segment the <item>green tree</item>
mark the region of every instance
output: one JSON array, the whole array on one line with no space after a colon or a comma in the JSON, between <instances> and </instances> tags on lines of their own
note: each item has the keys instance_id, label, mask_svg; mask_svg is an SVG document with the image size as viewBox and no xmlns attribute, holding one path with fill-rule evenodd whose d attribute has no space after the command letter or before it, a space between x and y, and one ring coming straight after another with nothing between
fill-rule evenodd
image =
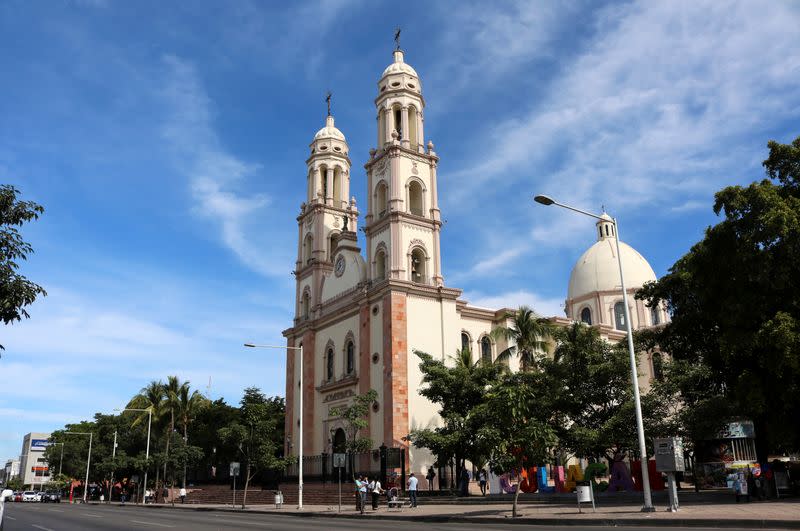
<instances>
[{"instance_id":1,"label":"green tree","mask_svg":"<svg viewBox=\"0 0 800 531\"><path fill-rule=\"evenodd\" d=\"M23 239L19 229L24 223L37 219L44 211L43 207L34 202L18 200L19 190L9 185L0 185L0 319L7 325L30 317L26 307L32 304L38 296L46 296L45 289L18 273L20 262L26 260L28 256L34 252L32 246ZM0 344L0 351L5 348Z\"/></svg>"},{"instance_id":2,"label":"green tree","mask_svg":"<svg viewBox=\"0 0 800 531\"><path fill-rule=\"evenodd\" d=\"M200 411L209 406L209 401L200 393L196 390L190 393L189 381L179 388L178 401L179 420L183 430L183 443L184 447L188 446L188 431L189 425L193 422ZM182 483L184 489L186 486L186 467L184 465ZM202 457L202 450L198 448L201 454L199 458L193 460L193 462L199 461ZM183 459L188 464L189 460ZM195 454L190 454L194 458Z\"/></svg>"},{"instance_id":3,"label":"green tree","mask_svg":"<svg viewBox=\"0 0 800 531\"><path fill-rule=\"evenodd\" d=\"M285 409L284 399L280 397L267 398L257 387L246 388L239 409L239 418L233 423L218 430L219 438L226 443L238 447L245 461L245 483L242 508L246 508L247 492L251 479L261 470L282 470L293 460L281 457L283 445Z\"/></svg>"},{"instance_id":4,"label":"green tree","mask_svg":"<svg viewBox=\"0 0 800 531\"><path fill-rule=\"evenodd\" d=\"M680 398L690 405L695 397L705 406L712 405L711 399L721 397L736 412L755 421L758 458L763 462L771 452L793 451L800 447L800 389L800 284L798 270L800 259L800 140L799 136L791 145L769 142L769 157L763 162L768 178L745 186L729 186L715 195L714 212L725 216L719 223L706 229L704 238L672 266L669 273L656 282L646 285L637 296L651 306L664 302L673 318L653 339L678 362L685 362L684 367L703 367L694 378L675 379ZM694 384L713 381L713 395L699 393Z\"/></svg>"},{"instance_id":5,"label":"green tree","mask_svg":"<svg viewBox=\"0 0 800 531\"><path fill-rule=\"evenodd\" d=\"M355 473L353 465L353 454L366 452L372 449L373 441L367 437L360 437L358 434L368 426L368 419L371 407L377 398L377 392L371 388L368 392L354 397L353 402L346 406L338 406L331 409L330 414L331 417L341 419L345 425L344 429L346 436L345 449L350 459L351 467L351 472Z\"/></svg>"},{"instance_id":6,"label":"green tree","mask_svg":"<svg viewBox=\"0 0 800 531\"><path fill-rule=\"evenodd\" d=\"M420 370L423 376L419 394L439 406L439 414L442 420L442 425L435 428L418 429L411 432L410 439L415 446L429 449L442 464L454 459L456 468L460 470L467 458L478 466L487 460L488 450L483 440L475 436L479 426L473 413L476 408L485 401L488 386L496 382L505 368L498 364L486 364L479 361L472 362L472 355L470 349L462 349L449 358L449 364L437 359L426 353L418 351L413 352L420 358Z\"/></svg>"},{"instance_id":7,"label":"green tree","mask_svg":"<svg viewBox=\"0 0 800 531\"><path fill-rule=\"evenodd\" d=\"M507 363L511 356L517 356L520 360L520 367L523 372L537 368L547 351L548 341L553 333L553 326L547 319L538 317L532 309L526 306L521 306L517 311L506 316L512 321L510 326L503 326L495 328L492 332L493 337L501 337L513 344L498 355L496 362Z\"/></svg>"},{"instance_id":8,"label":"green tree","mask_svg":"<svg viewBox=\"0 0 800 531\"><path fill-rule=\"evenodd\" d=\"M152 414L145 411L133 412L128 412L134 415L134 419L132 426L147 426L147 422L151 422L151 434L158 434L159 429L166 429L166 422L163 421L168 414L165 387L162 381L153 380L139 391L140 392L131 399L126 407L129 408L151 410ZM155 467L156 472L154 484L158 490L161 469L160 465ZM156 454L154 444L152 456ZM145 463L149 470L150 463ZM159 462L163 463L163 459Z\"/></svg>"},{"instance_id":9,"label":"green tree","mask_svg":"<svg viewBox=\"0 0 800 531\"><path fill-rule=\"evenodd\" d=\"M558 440L554 426L556 420L551 413L551 403L545 374L539 371L506 373L502 380L492 386L485 402L476 410L476 415L480 420L480 427L476 435L483 440L491 450L489 464L495 473L514 472L519 477L523 468L548 462L553 448L557 445ZM521 490L518 483L513 501L512 517L518 517L518 499Z\"/></svg>"}]
</instances>

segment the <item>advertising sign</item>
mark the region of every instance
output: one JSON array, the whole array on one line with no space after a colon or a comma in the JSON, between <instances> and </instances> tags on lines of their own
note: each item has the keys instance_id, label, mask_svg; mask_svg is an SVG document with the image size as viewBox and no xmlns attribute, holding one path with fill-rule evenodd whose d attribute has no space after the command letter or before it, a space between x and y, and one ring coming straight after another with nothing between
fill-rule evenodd
<instances>
[{"instance_id":1,"label":"advertising sign","mask_svg":"<svg viewBox=\"0 0 800 531\"><path fill-rule=\"evenodd\" d=\"M48 439L31 439L30 450L32 451L44 451L50 444Z\"/></svg>"},{"instance_id":2,"label":"advertising sign","mask_svg":"<svg viewBox=\"0 0 800 531\"><path fill-rule=\"evenodd\" d=\"M737 422L732 422L726 425L720 432L716 438L723 439L748 438L755 438L755 433L754 426L752 421L741 421Z\"/></svg>"}]
</instances>

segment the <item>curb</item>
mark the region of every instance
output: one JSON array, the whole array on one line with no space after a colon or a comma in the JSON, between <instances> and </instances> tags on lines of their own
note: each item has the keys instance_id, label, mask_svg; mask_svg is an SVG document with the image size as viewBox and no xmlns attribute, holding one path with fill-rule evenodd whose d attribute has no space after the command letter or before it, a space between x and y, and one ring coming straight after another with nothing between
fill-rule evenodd
<instances>
[{"instance_id":1,"label":"curb","mask_svg":"<svg viewBox=\"0 0 800 531\"><path fill-rule=\"evenodd\" d=\"M433 515L417 514L412 517L385 513L368 515L313 512L283 512L278 510L256 509L241 510L229 507L184 507L175 506L174 509L206 512L222 512L242 514L260 514L290 516L300 518L337 518L361 521L381 520L386 521L408 521L428 523L475 523L540 526L588 526L639 527L643 526L656 527L714 528L785 529L800 529L800 520L740 519L721 520L717 519L688 518L662 519L636 518L624 519L601 517L588 519L568 518L543 518L521 517L514 519L507 517L471 517L455 515ZM170 505L139 506L150 509L173 509Z\"/></svg>"}]
</instances>

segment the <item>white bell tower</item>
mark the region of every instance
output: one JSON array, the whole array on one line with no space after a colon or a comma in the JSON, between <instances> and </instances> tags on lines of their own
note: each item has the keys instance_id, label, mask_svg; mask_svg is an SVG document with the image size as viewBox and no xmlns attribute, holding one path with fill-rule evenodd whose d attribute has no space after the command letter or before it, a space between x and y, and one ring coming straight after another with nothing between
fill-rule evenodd
<instances>
[{"instance_id":1,"label":"white bell tower","mask_svg":"<svg viewBox=\"0 0 800 531\"><path fill-rule=\"evenodd\" d=\"M398 48L393 53L394 61L384 71L378 83L378 95L375 101L377 112L377 148L370 151L370 160L366 164L368 188L368 210L365 217L367 248L368 276L375 283L388 279L405 280L415 283L436 286L443 286L440 253L440 233L442 225L438 206L436 169L438 160L431 141L425 146L423 109L425 105L419 77L414 69L404 61L404 52Z\"/></svg>"},{"instance_id":2,"label":"white bell tower","mask_svg":"<svg viewBox=\"0 0 800 531\"><path fill-rule=\"evenodd\" d=\"M344 231L355 231L358 214L354 197L348 200L350 187L350 169L349 148L344 135L335 125L329 108L325 126L316 133L310 145L310 155L307 161L307 196L298 217L298 246L296 266L294 272L297 283L296 321L311 319L320 301L320 289L322 277L333 270L333 261L340 234Z\"/></svg>"}]
</instances>

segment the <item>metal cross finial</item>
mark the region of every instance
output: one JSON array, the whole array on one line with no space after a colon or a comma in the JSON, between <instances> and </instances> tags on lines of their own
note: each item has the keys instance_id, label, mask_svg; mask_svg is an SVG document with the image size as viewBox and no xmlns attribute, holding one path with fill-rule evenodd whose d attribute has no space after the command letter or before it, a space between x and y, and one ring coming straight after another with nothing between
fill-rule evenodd
<instances>
[{"instance_id":1,"label":"metal cross finial","mask_svg":"<svg viewBox=\"0 0 800 531\"><path fill-rule=\"evenodd\" d=\"M606 210L604 205L601 205L601 212L605 212Z\"/></svg>"},{"instance_id":2,"label":"metal cross finial","mask_svg":"<svg viewBox=\"0 0 800 531\"><path fill-rule=\"evenodd\" d=\"M326 94L326 96L325 100L327 104L327 115L331 117L331 100L332 94L329 90Z\"/></svg>"},{"instance_id":3,"label":"metal cross finial","mask_svg":"<svg viewBox=\"0 0 800 531\"><path fill-rule=\"evenodd\" d=\"M396 50L400 50L400 40L401 28L397 26L395 33L394 39L396 44Z\"/></svg>"}]
</instances>

